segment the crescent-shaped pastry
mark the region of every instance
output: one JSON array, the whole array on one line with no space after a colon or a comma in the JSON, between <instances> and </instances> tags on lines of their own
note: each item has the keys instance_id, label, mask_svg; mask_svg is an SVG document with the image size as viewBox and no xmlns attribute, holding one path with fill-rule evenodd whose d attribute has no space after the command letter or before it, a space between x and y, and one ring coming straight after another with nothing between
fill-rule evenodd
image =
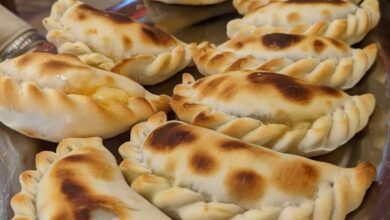
<instances>
[{"instance_id":1,"label":"crescent-shaped pastry","mask_svg":"<svg viewBox=\"0 0 390 220\"><path fill-rule=\"evenodd\" d=\"M282 33L299 34L323 36L333 38L344 41L351 45L358 42L363 39L366 34L377 25L380 17L379 6L378 0L365 0L358 6L348 1L338 0L316 0L312 1L302 0L290 0L283 2L273 2L246 15L243 18L230 21L227 26L227 33L230 38L239 31L248 32L256 32L260 34L273 33Z\"/></svg>"},{"instance_id":2,"label":"crescent-shaped pastry","mask_svg":"<svg viewBox=\"0 0 390 220\"><path fill-rule=\"evenodd\" d=\"M131 127L135 123L146 119L158 111L169 111L169 97L164 95L158 96L152 94L145 90L141 85L126 77L89 66L83 63L76 57L69 55L56 55L45 53L29 53L7 61L0 64L0 121L9 127L28 136L50 141L57 142L67 137L86 137L97 136L107 138L120 134Z\"/></svg>"},{"instance_id":3,"label":"crescent-shaped pastry","mask_svg":"<svg viewBox=\"0 0 390 220\"><path fill-rule=\"evenodd\" d=\"M345 168L292 155L280 153L264 148L255 146L207 129L190 125L176 121L166 122L165 114L157 114L145 122L136 125L131 132L131 141L122 145L119 150L124 160L120 165L121 170L133 189L172 217L178 217L184 220L221 220L225 219L240 220L261 220L278 219L282 220L323 219L330 219L335 220L344 219L347 214L358 207L361 203L365 193L375 177L375 169L371 164L364 162L353 168Z\"/></svg>"},{"instance_id":4,"label":"crescent-shaped pastry","mask_svg":"<svg viewBox=\"0 0 390 220\"><path fill-rule=\"evenodd\" d=\"M360 80L375 61L377 53L377 49L375 44L369 45L362 49L353 49L343 42L334 39L309 35L296 35L277 33L270 33L272 34L260 35L255 34L249 35L238 35L217 47L213 44L206 42L201 43L193 52L194 61L199 71L204 75L208 75L238 70L262 70L275 72L303 79L313 84L322 85L343 89L347 89L352 87Z\"/></svg>"},{"instance_id":5,"label":"crescent-shaped pastry","mask_svg":"<svg viewBox=\"0 0 390 220\"><path fill-rule=\"evenodd\" d=\"M84 62L93 66L118 73L129 77L142 84L151 85L158 83L170 77L187 66L191 61L191 54L189 49L195 44L188 45L178 40L169 34L163 31L138 22L125 16L109 12L100 11L79 1L73 0L58 0L53 6L50 16L44 19L43 23L48 31L47 40L56 45L58 52L76 55Z\"/></svg>"},{"instance_id":6,"label":"crescent-shaped pastry","mask_svg":"<svg viewBox=\"0 0 390 220\"><path fill-rule=\"evenodd\" d=\"M119 168L113 155L103 146L101 138L87 138L83 139L72 138L63 140L58 146L56 153L49 151L40 152L36 157L36 164L37 170L32 170L24 171L20 176L21 192L15 195L10 202L15 214L14 220L31 220L36 219L43 220L56 219L69 220L88 219L95 220L99 219L142 220L150 219L157 220L169 220L170 218L153 206L128 186Z\"/></svg>"},{"instance_id":7,"label":"crescent-shaped pastry","mask_svg":"<svg viewBox=\"0 0 390 220\"><path fill-rule=\"evenodd\" d=\"M171 4L188 5L208 5L220 3L226 0L153 0L155 1L164 2L162 3Z\"/></svg>"},{"instance_id":8,"label":"crescent-shaped pastry","mask_svg":"<svg viewBox=\"0 0 390 220\"><path fill-rule=\"evenodd\" d=\"M274 2L285 2L289 0L233 0L233 5L237 10L240 14L247 14L256 10L259 8ZM360 0L347 0L355 4L358 4L362 1ZM308 1L306 2L315 2L312 0Z\"/></svg>"},{"instance_id":9,"label":"crescent-shaped pastry","mask_svg":"<svg viewBox=\"0 0 390 220\"><path fill-rule=\"evenodd\" d=\"M236 71L204 77L196 81L190 74L183 75L183 83L178 85L174 89L171 104L172 108L180 119L191 124L208 128L242 140L251 143L270 148L277 151L307 156L314 156L330 152L347 141L366 126L367 122L375 107L375 98L371 93L358 96L351 96L339 90L328 87L311 85L294 78L269 72L247 71Z\"/></svg>"}]
</instances>

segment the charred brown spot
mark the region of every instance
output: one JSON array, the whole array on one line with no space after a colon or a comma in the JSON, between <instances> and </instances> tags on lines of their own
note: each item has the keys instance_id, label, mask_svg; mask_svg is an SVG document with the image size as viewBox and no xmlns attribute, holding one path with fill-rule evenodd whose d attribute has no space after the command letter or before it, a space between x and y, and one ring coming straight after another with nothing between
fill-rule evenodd
<instances>
[{"instance_id":1,"label":"charred brown spot","mask_svg":"<svg viewBox=\"0 0 390 220\"><path fill-rule=\"evenodd\" d=\"M225 180L225 184L227 188L229 193L232 198L241 202L253 202L258 200L262 197L265 190L265 183L262 177L257 173L253 170L249 169L242 169L240 170L233 171L229 174L228 174Z\"/></svg>"},{"instance_id":2,"label":"charred brown spot","mask_svg":"<svg viewBox=\"0 0 390 220\"><path fill-rule=\"evenodd\" d=\"M186 125L176 122L172 122L174 123L169 123L163 126L158 128L152 132L149 136L146 141L146 147L156 151L168 152L176 148L180 145L193 142L197 139L196 135L192 133Z\"/></svg>"},{"instance_id":3,"label":"charred brown spot","mask_svg":"<svg viewBox=\"0 0 390 220\"><path fill-rule=\"evenodd\" d=\"M305 3L312 4L318 3L333 4L343 4L347 3L341 0L289 0L285 2L288 3L298 3L307 4Z\"/></svg>"},{"instance_id":4,"label":"charred brown spot","mask_svg":"<svg viewBox=\"0 0 390 220\"><path fill-rule=\"evenodd\" d=\"M237 49L241 49L244 45L243 42L236 42L233 47Z\"/></svg>"},{"instance_id":5,"label":"charred brown spot","mask_svg":"<svg viewBox=\"0 0 390 220\"><path fill-rule=\"evenodd\" d=\"M246 143L240 141L232 140L227 140L229 141L224 141L220 146L223 150L227 150L229 151L236 150L249 149L251 146Z\"/></svg>"},{"instance_id":6,"label":"charred brown spot","mask_svg":"<svg viewBox=\"0 0 390 220\"><path fill-rule=\"evenodd\" d=\"M214 159L209 155L203 152L196 152L196 153L192 155L189 161L189 166L192 170L195 173L203 175L207 175L212 173L216 170L217 166L217 161Z\"/></svg>"},{"instance_id":7,"label":"charred brown spot","mask_svg":"<svg viewBox=\"0 0 390 220\"><path fill-rule=\"evenodd\" d=\"M273 181L278 188L283 191L291 195L302 195L308 197L313 197L315 192L318 180L320 175L318 169L309 163L297 160L292 160L294 161L285 162L277 167L273 173Z\"/></svg>"},{"instance_id":8,"label":"charred brown spot","mask_svg":"<svg viewBox=\"0 0 390 220\"><path fill-rule=\"evenodd\" d=\"M314 48L317 53L321 53L324 49L325 48L325 44L320 40L315 40L313 43Z\"/></svg>"},{"instance_id":9,"label":"charred brown spot","mask_svg":"<svg viewBox=\"0 0 390 220\"><path fill-rule=\"evenodd\" d=\"M330 42L337 48L344 50L347 50L347 48L345 44L346 43L344 43L340 41L335 39L329 38Z\"/></svg>"},{"instance_id":10,"label":"charred brown spot","mask_svg":"<svg viewBox=\"0 0 390 220\"><path fill-rule=\"evenodd\" d=\"M283 49L291 46L300 42L304 37L300 35L296 35L279 33L270 33L272 34L267 34L262 37L262 42L265 47L276 50Z\"/></svg>"},{"instance_id":11,"label":"charred brown spot","mask_svg":"<svg viewBox=\"0 0 390 220\"><path fill-rule=\"evenodd\" d=\"M238 59L229 66L226 70L227 71L231 71L240 70L243 68L240 68L244 65L247 60L246 58L240 58Z\"/></svg>"},{"instance_id":12,"label":"charred brown spot","mask_svg":"<svg viewBox=\"0 0 390 220\"><path fill-rule=\"evenodd\" d=\"M321 91L325 94L330 96L339 97L343 95L343 93L341 91L334 88L324 86L320 86L318 87L320 91Z\"/></svg>"},{"instance_id":13,"label":"charred brown spot","mask_svg":"<svg viewBox=\"0 0 390 220\"><path fill-rule=\"evenodd\" d=\"M64 193L67 198L68 196L68 199L74 199L80 197L81 197L87 192L85 188L82 186L66 178L67 179L64 179L62 183L61 188L62 193Z\"/></svg>"},{"instance_id":14,"label":"charred brown spot","mask_svg":"<svg viewBox=\"0 0 390 220\"><path fill-rule=\"evenodd\" d=\"M199 113L196 117L195 117L193 121L193 125L196 125L201 126L205 124L207 124L214 119L213 118L213 117L208 115L204 112Z\"/></svg>"},{"instance_id":15,"label":"charred brown spot","mask_svg":"<svg viewBox=\"0 0 390 220\"><path fill-rule=\"evenodd\" d=\"M132 42L130 38L126 36L123 36L122 38L122 42L123 44L126 48L130 48L132 46Z\"/></svg>"},{"instance_id":16,"label":"charred brown spot","mask_svg":"<svg viewBox=\"0 0 390 220\"><path fill-rule=\"evenodd\" d=\"M218 54L214 56L208 61L211 63L215 63L223 59L224 57L224 55L222 54Z\"/></svg>"},{"instance_id":17,"label":"charred brown spot","mask_svg":"<svg viewBox=\"0 0 390 220\"><path fill-rule=\"evenodd\" d=\"M63 71L69 69L76 69L74 68L80 69L84 69L88 70L87 66L75 65L65 61L57 60L49 60L45 62L41 66L41 72L44 73L50 73L57 74L61 71Z\"/></svg>"},{"instance_id":18,"label":"charred brown spot","mask_svg":"<svg viewBox=\"0 0 390 220\"><path fill-rule=\"evenodd\" d=\"M85 20L89 17L87 16L97 16L109 19L111 21L119 24L123 24L130 23L134 22L134 21L126 16L122 15L117 13L109 12L102 11L85 4L81 4L83 5L78 6L79 12L78 10L77 17L80 20Z\"/></svg>"},{"instance_id":19,"label":"charred brown spot","mask_svg":"<svg viewBox=\"0 0 390 220\"><path fill-rule=\"evenodd\" d=\"M268 71L274 71L276 67L277 68L279 67L285 62L281 59L272 59L270 60L269 60L265 63L264 63L258 68L259 70Z\"/></svg>"},{"instance_id":20,"label":"charred brown spot","mask_svg":"<svg viewBox=\"0 0 390 220\"><path fill-rule=\"evenodd\" d=\"M302 103L306 103L310 101L313 95L311 90L307 87L299 83L293 78L279 74L274 73L262 72L254 72L247 76L249 81L254 84L261 85L269 85L274 87L286 98L292 101L300 102Z\"/></svg>"},{"instance_id":21,"label":"charred brown spot","mask_svg":"<svg viewBox=\"0 0 390 220\"><path fill-rule=\"evenodd\" d=\"M159 29L151 27L147 25L143 25L141 29L143 34L147 37L145 38L148 39L152 42L159 45L166 45L175 44L175 41L173 37L167 33Z\"/></svg>"},{"instance_id":22,"label":"charred brown spot","mask_svg":"<svg viewBox=\"0 0 390 220\"><path fill-rule=\"evenodd\" d=\"M200 97L206 97L213 93L213 91L216 91L221 84L226 80L227 76L223 76L223 75L210 79L212 80L209 80L205 78L198 80L194 85L194 87L199 89L200 93ZM202 84L202 86L197 86L197 84ZM203 82L204 81L206 82Z\"/></svg>"}]
</instances>

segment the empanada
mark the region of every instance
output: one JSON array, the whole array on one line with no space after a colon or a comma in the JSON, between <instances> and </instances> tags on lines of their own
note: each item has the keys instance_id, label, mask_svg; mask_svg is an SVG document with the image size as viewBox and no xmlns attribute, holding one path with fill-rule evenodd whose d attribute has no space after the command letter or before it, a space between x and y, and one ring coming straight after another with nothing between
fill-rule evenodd
<instances>
[{"instance_id":1,"label":"empanada","mask_svg":"<svg viewBox=\"0 0 390 220\"><path fill-rule=\"evenodd\" d=\"M356 43L363 39L366 34L377 25L380 16L378 0L365 0L358 6L350 2L341 0L330 0L332 1L320 0L311 1L303 0L292 0L283 2L273 2L246 15L243 18L230 21L227 26L227 33L230 38L239 31L248 32L256 31L261 34L272 33L284 33L313 35L329 37L344 41L350 44Z\"/></svg>"},{"instance_id":2,"label":"empanada","mask_svg":"<svg viewBox=\"0 0 390 220\"><path fill-rule=\"evenodd\" d=\"M170 218L149 203L129 187L124 179L113 155L103 146L101 138L87 138L83 139L72 138L61 141L58 147L56 153L49 151L45 151L36 155L36 164L37 170L32 170L24 171L20 176L21 192L15 195L10 202L15 214L13 220L30 219L48 220L51 219L72 220L81 219L96 219L144 220L148 219L159 220L169 220Z\"/></svg>"},{"instance_id":3,"label":"empanada","mask_svg":"<svg viewBox=\"0 0 390 220\"><path fill-rule=\"evenodd\" d=\"M199 126L209 128L244 141L273 149L278 151L307 156L314 156L330 152L347 141L366 126L367 122L375 107L375 98L371 93L358 96L351 96L339 90L328 87L311 85L294 78L275 73L254 71L235 71L209 76L195 81L191 75L187 74L183 76L183 83L178 85L174 89L171 104L172 108L181 120Z\"/></svg>"},{"instance_id":4,"label":"empanada","mask_svg":"<svg viewBox=\"0 0 390 220\"><path fill-rule=\"evenodd\" d=\"M207 5L216 4L224 1L226 0L153 0L155 1L159 1L168 4L172 4L189 5Z\"/></svg>"},{"instance_id":5,"label":"empanada","mask_svg":"<svg viewBox=\"0 0 390 220\"><path fill-rule=\"evenodd\" d=\"M377 53L376 45L372 44L362 49L353 49L343 42L334 39L309 35L296 35L277 33L261 35L256 34L248 35L238 35L217 47L207 42L203 42L194 50L193 55L194 61L199 71L204 75L216 74L228 71L241 70L263 70L275 72L303 79L313 84L322 85L343 89L347 89L352 87L360 80L375 61Z\"/></svg>"},{"instance_id":6,"label":"empanada","mask_svg":"<svg viewBox=\"0 0 390 220\"><path fill-rule=\"evenodd\" d=\"M158 83L170 77L187 66L191 61L190 47L196 46L194 44L188 45L178 40L171 35L163 31L138 22L125 16L109 12L100 11L79 1L73 0L59 0L53 5L50 17L44 19L43 23L48 31L47 39L55 45L60 53L66 53L76 55L84 62L93 66L118 73L130 77L141 84L150 85Z\"/></svg>"},{"instance_id":7,"label":"empanada","mask_svg":"<svg viewBox=\"0 0 390 220\"><path fill-rule=\"evenodd\" d=\"M234 6L240 14L246 14L254 11L259 8L271 3L276 2L285 2L289 0L233 0L233 4ZM358 0L347 0L355 4L358 4L362 1ZM312 1L307 1L308 3L310 2L314 3L316 1L310 0Z\"/></svg>"},{"instance_id":8,"label":"empanada","mask_svg":"<svg viewBox=\"0 0 390 220\"><path fill-rule=\"evenodd\" d=\"M122 133L135 123L146 119L158 111L169 111L169 97L165 95L157 96L150 93L137 83L126 77L89 66L83 63L76 57L69 55L56 55L45 53L29 53L0 63L0 121L9 127L31 137L57 142L67 137L84 137L97 136L107 138Z\"/></svg>"},{"instance_id":9,"label":"empanada","mask_svg":"<svg viewBox=\"0 0 390 220\"><path fill-rule=\"evenodd\" d=\"M292 155L279 153L271 150L242 142L211 130L175 121L166 122L165 114L158 114L151 117L148 122L139 123L131 130L131 141L122 145L119 150L125 160L120 165L123 174L134 190L171 216L185 220L189 219L215 220L230 219L237 220L284 219L289 220L316 219L343 219L350 212L360 205L367 189L375 178L375 169L371 164L364 162L353 168L345 168Z\"/></svg>"}]
</instances>

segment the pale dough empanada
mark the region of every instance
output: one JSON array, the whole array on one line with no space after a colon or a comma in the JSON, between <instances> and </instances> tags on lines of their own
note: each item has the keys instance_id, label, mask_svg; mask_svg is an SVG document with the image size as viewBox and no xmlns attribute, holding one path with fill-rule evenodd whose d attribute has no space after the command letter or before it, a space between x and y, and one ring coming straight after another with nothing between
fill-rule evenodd
<instances>
[{"instance_id":1,"label":"pale dough empanada","mask_svg":"<svg viewBox=\"0 0 390 220\"><path fill-rule=\"evenodd\" d=\"M164 2L162 3L171 4L189 5L207 5L216 4L227 0L153 0L155 1Z\"/></svg>"},{"instance_id":2,"label":"pale dough empanada","mask_svg":"<svg viewBox=\"0 0 390 220\"><path fill-rule=\"evenodd\" d=\"M343 89L347 89L352 87L360 80L375 61L377 53L377 49L375 44L369 45L362 49L353 49L343 42L334 39L309 35L296 35L277 33L262 35L255 34L247 35L243 33L218 46L205 42L201 43L193 52L193 59L199 71L204 75L208 75L237 70L262 70L275 72L303 79L313 84L322 85Z\"/></svg>"},{"instance_id":3,"label":"pale dough empanada","mask_svg":"<svg viewBox=\"0 0 390 220\"><path fill-rule=\"evenodd\" d=\"M377 25L380 16L378 0L365 0L358 6L350 2L341 0L317 0L313 1L301 0L292 0L283 2L273 2L246 15L243 18L230 21L227 26L227 33L230 38L238 32L251 32L255 31L260 34L273 33L284 33L313 35L329 37L344 41L350 44L356 43L363 39L366 34Z\"/></svg>"},{"instance_id":4,"label":"pale dough empanada","mask_svg":"<svg viewBox=\"0 0 390 220\"><path fill-rule=\"evenodd\" d=\"M265 148L252 145L210 130L176 121L166 122L166 114L158 114L151 117L148 122L139 123L131 130L131 141L122 145L119 150L124 160L120 165L121 170L133 189L172 217L178 216L184 220L216 220L228 219L239 220L262 220L277 219L281 220L324 219L330 219L335 220L344 219L346 215L360 205L367 189L375 178L375 169L371 164L364 162L353 168L343 168L293 155L279 153Z\"/></svg>"},{"instance_id":5,"label":"pale dough empanada","mask_svg":"<svg viewBox=\"0 0 390 220\"><path fill-rule=\"evenodd\" d=\"M109 12L100 11L79 1L73 0L59 0L53 5L50 17L44 19L43 23L48 31L47 40L56 45L58 52L72 54L78 56L84 62L93 66L118 73L129 77L142 84L151 85L158 83L170 77L187 66L191 61L191 54L189 49L195 45L188 45L178 40L171 35L159 29L140 23L125 16Z\"/></svg>"},{"instance_id":6,"label":"pale dough empanada","mask_svg":"<svg viewBox=\"0 0 390 220\"><path fill-rule=\"evenodd\" d=\"M37 170L32 170L24 171L20 176L21 192L15 195L10 202L15 214L14 220L31 220L35 219L44 220L52 220L56 219L67 220L77 220L81 219L100 220L114 219L127 220L144 220L148 219L159 220L169 220L170 218L149 203L128 186L119 168L113 155L103 146L101 138L87 138L83 139L72 138L63 140L58 146L57 152L45 151L39 153L36 157L36 164Z\"/></svg>"},{"instance_id":7,"label":"pale dough empanada","mask_svg":"<svg viewBox=\"0 0 390 220\"><path fill-rule=\"evenodd\" d=\"M234 6L240 14L246 14L254 11L259 8L274 2L285 2L289 0L233 0L233 4ZM360 0L347 0L355 4L358 4L362 1ZM316 1L311 0L306 2L314 2ZM330 0L326 0L328 1Z\"/></svg>"},{"instance_id":8,"label":"pale dough empanada","mask_svg":"<svg viewBox=\"0 0 390 220\"><path fill-rule=\"evenodd\" d=\"M339 90L328 87L311 85L294 78L269 72L249 71L236 71L222 74L213 75L194 81L191 75L185 74L183 78L183 83L174 88L171 104L172 108L181 120L199 126L209 128L244 141L273 149L278 151L307 156L314 156L330 152L347 141L366 126L367 122L375 107L375 98L371 93L358 96L351 96Z\"/></svg>"},{"instance_id":9,"label":"pale dough empanada","mask_svg":"<svg viewBox=\"0 0 390 220\"><path fill-rule=\"evenodd\" d=\"M120 134L131 127L135 123L146 119L158 111L169 111L169 97L164 95L158 96L152 94L145 90L141 85L126 77L86 65L76 57L69 55L56 55L45 53L30 53L0 63L0 121L9 127L28 136L50 141L57 142L67 137L83 137L98 136L106 138Z\"/></svg>"}]
</instances>

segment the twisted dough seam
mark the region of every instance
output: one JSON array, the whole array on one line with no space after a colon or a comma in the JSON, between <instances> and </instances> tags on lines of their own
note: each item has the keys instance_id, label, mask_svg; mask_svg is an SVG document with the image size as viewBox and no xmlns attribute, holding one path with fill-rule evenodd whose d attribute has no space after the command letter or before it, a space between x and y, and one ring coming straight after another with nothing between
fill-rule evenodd
<instances>
[{"instance_id":1,"label":"twisted dough seam","mask_svg":"<svg viewBox=\"0 0 390 220\"><path fill-rule=\"evenodd\" d=\"M48 41L56 45L58 52L61 53L71 54L79 57L86 64L102 69L112 71L131 78L143 85L151 85L156 84L170 77L187 66L191 65L192 59L191 52L192 48L196 47L195 43L188 44L180 42L179 45L169 51L161 53L157 55L149 54L140 54L119 60L110 57L95 51L89 46L86 43L79 41L69 34L67 33L60 20L66 10L75 4L81 4L75 0L60 0L53 4L51 15L43 20L44 25L48 31L47 36Z\"/></svg>"},{"instance_id":2,"label":"twisted dough seam","mask_svg":"<svg viewBox=\"0 0 390 220\"><path fill-rule=\"evenodd\" d=\"M95 145L84 145L81 143L79 143L77 139L70 138L61 142L58 146L56 152L49 151L45 151L39 152L36 156L36 170L27 170L21 173L19 179L20 184L22 188L20 192L14 195L11 200L11 206L13 210L15 215L12 219L15 220L37 220L38 218L36 207L37 188L39 183L49 169L51 165L61 158L66 156L74 150L80 148L84 146L92 147ZM101 142L101 138L94 137L96 138L88 138L88 142Z\"/></svg>"},{"instance_id":3,"label":"twisted dough seam","mask_svg":"<svg viewBox=\"0 0 390 220\"><path fill-rule=\"evenodd\" d=\"M57 142L61 140L65 137L78 136L99 136L107 138L118 134L129 128L132 124L145 119L156 112L169 110L168 102L170 98L164 95L158 96L146 92L144 97L129 97L126 104L114 101L102 102L96 99L86 95L70 94L66 94L55 89L45 88L40 88L36 84L28 82L18 82L14 79L8 76L4 76L0 78L0 103L1 119L4 124L26 135L50 141ZM94 127L89 128L83 127L75 129L80 123L79 119L82 115L95 118L97 123L101 123L111 121L114 128ZM23 118L30 117L28 113L34 113L38 119L41 114L45 117L54 117L61 112L67 112L62 119L56 118L42 127L42 121L38 121L33 118L26 124ZM54 132L54 135L48 135L48 132ZM12 118L10 114L14 114L16 118ZM57 122L62 126L56 127Z\"/></svg>"},{"instance_id":4,"label":"twisted dough seam","mask_svg":"<svg viewBox=\"0 0 390 220\"><path fill-rule=\"evenodd\" d=\"M342 18L331 21L324 20L311 24L306 25L284 26L277 26L269 25L257 26L253 24L246 23L245 18L231 20L227 25L227 36L230 38L239 33L251 33L256 32L265 34L268 33L282 33L295 34L312 35L323 36L338 39L346 42L351 45L362 40L367 33L376 26L379 21L380 15L379 8L379 4L377 0L364 0L354 14L349 14L346 18ZM253 15L256 11L252 13Z\"/></svg>"},{"instance_id":5,"label":"twisted dough seam","mask_svg":"<svg viewBox=\"0 0 390 220\"><path fill-rule=\"evenodd\" d=\"M335 57L333 58L321 59L309 57L304 59L278 58L264 60L260 60L251 55L243 56L236 55L234 52L226 51L219 51L215 45L208 42L202 42L197 48L193 50L193 59L199 71L206 76L225 72L245 69L246 70L259 70L270 71L302 79L310 83L314 84L327 86L342 89L348 89L353 87L360 80L375 61L377 49L375 44L371 44L362 49L353 49L351 56L339 59Z\"/></svg>"},{"instance_id":6,"label":"twisted dough seam","mask_svg":"<svg viewBox=\"0 0 390 220\"><path fill-rule=\"evenodd\" d=\"M284 2L288 0L233 0L233 4L234 6L240 14L244 15L252 12L259 8L264 6L273 2ZM349 0L349 2L351 2L357 5L360 3L360 0Z\"/></svg>"},{"instance_id":7,"label":"twisted dough seam","mask_svg":"<svg viewBox=\"0 0 390 220\"><path fill-rule=\"evenodd\" d=\"M310 122L298 122L291 124L263 123L260 119L245 117L241 117L213 109L213 107L199 103L195 98L191 87L195 80L190 74L183 75L183 83L175 87L171 103L173 109L180 119L188 123L199 126L208 128L244 141L254 144L267 147L282 152L291 153L306 156L315 156L329 152L348 141L356 133L364 128L375 107L375 99L373 95L369 94L358 96L354 96L342 106L330 113Z\"/></svg>"},{"instance_id":8,"label":"twisted dough seam","mask_svg":"<svg viewBox=\"0 0 390 220\"><path fill-rule=\"evenodd\" d=\"M360 190L359 183L356 182L355 177L359 176L362 170L371 169L369 163L361 163L355 168L346 169L348 172L341 172L330 181L319 185L314 195L314 200L305 200L299 204L289 203L288 202L281 207L263 204L261 209L249 209L230 203L224 203L207 198L201 193L191 188L191 186L181 186L173 179L156 174L149 168L144 156L143 144L150 133L155 129L166 122L166 115L163 113L158 113L150 118L147 122L143 122L138 124L132 128L130 141L125 143L119 148L119 152L124 159L120 165L121 171L133 189L159 208L163 210L171 216L178 217L183 220L190 219L227 219L242 220L261 219L265 220L274 219L344 219L347 213L358 207L362 200L361 195L357 195L353 192Z\"/></svg>"}]
</instances>

